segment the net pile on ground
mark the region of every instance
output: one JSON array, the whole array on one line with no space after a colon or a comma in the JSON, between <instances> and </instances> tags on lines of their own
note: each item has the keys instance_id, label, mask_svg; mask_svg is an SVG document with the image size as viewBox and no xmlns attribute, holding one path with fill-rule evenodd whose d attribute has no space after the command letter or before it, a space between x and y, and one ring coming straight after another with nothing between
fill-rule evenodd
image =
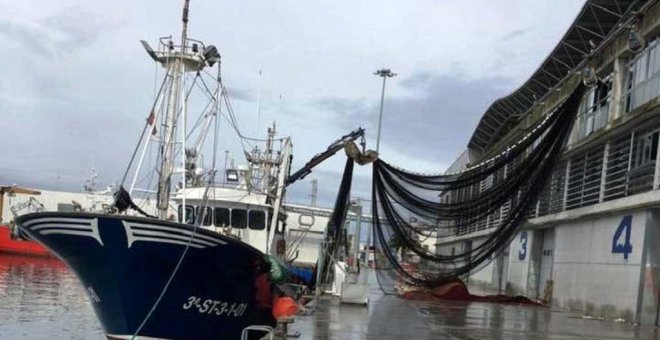
<instances>
[{"instance_id":1,"label":"net pile on ground","mask_svg":"<svg viewBox=\"0 0 660 340\"><path fill-rule=\"evenodd\" d=\"M400 292L402 287L437 287L450 282L461 276L478 270L487 264L507 246L525 219L528 209L543 188L569 136L584 89L584 85L579 84L557 108L539 120L527 134L491 158L459 173L436 175L424 175L401 169L379 159L373 165L372 206L374 229L376 270L380 287L387 293ZM464 230L478 221L501 210L506 210L497 225L484 235L483 242L456 252L432 252L421 244L437 232L442 236L456 235L457 231Z\"/></svg>"},{"instance_id":2,"label":"net pile on ground","mask_svg":"<svg viewBox=\"0 0 660 340\"><path fill-rule=\"evenodd\" d=\"M455 279L433 288L424 288L408 291L401 294L402 298L411 300L430 301L438 300L449 301L468 301L518 304L533 305L542 305L539 303L535 302L528 298L523 296L511 296L499 294L497 295L474 295L470 293L465 283L459 279Z\"/></svg>"}]
</instances>

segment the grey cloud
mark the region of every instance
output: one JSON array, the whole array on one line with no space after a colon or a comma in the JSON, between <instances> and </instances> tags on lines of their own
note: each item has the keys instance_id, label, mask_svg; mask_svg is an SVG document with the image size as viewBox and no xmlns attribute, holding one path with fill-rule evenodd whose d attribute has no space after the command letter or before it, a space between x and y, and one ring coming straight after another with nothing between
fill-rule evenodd
<instances>
[{"instance_id":1,"label":"grey cloud","mask_svg":"<svg viewBox=\"0 0 660 340\"><path fill-rule=\"evenodd\" d=\"M313 105L325 110L331 111L332 113L341 117L347 118L352 116L356 113L361 113L369 110L372 104L365 99L364 98L347 100L334 98L321 98L314 101Z\"/></svg>"},{"instance_id":2,"label":"grey cloud","mask_svg":"<svg viewBox=\"0 0 660 340\"><path fill-rule=\"evenodd\" d=\"M98 39L100 32L100 24L95 19L93 14L74 7L43 18L29 25L6 20L0 21L0 34L31 51L43 56L51 57L68 55L72 52L88 46Z\"/></svg>"},{"instance_id":3,"label":"grey cloud","mask_svg":"<svg viewBox=\"0 0 660 340\"><path fill-rule=\"evenodd\" d=\"M61 171L55 170L50 170L44 171L25 168L18 170L16 169L0 167L0 185L18 185L18 186L35 188L43 190L55 190L82 191L85 175L84 173L76 174L72 174L70 169Z\"/></svg>"},{"instance_id":4,"label":"grey cloud","mask_svg":"<svg viewBox=\"0 0 660 340\"><path fill-rule=\"evenodd\" d=\"M501 38L500 37L500 42L502 42L509 41L524 35L528 33L533 29L529 28L525 28L523 29L517 29L510 32L505 35Z\"/></svg>"},{"instance_id":5,"label":"grey cloud","mask_svg":"<svg viewBox=\"0 0 660 340\"><path fill-rule=\"evenodd\" d=\"M227 87L227 92L232 100L242 101L247 102L252 102L256 101L256 97L253 93L248 90L239 88L235 88L229 87L228 89Z\"/></svg>"},{"instance_id":6,"label":"grey cloud","mask_svg":"<svg viewBox=\"0 0 660 340\"><path fill-rule=\"evenodd\" d=\"M318 188L317 205L323 207L332 207L341 181L343 168L334 170L322 169L316 169L302 181L293 184L287 191L287 201L291 203L302 204L311 204L311 179L316 178L318 181ZM355 171L351 191L351 198L359 197L366 200L370 199L371 195L371 177Z\"/></svg>"},{"instance_id":7,"label":"grey cloud","mask_svg":"<svg viewBox=\"0 0 660 340\"><path fill-rule=\"evenodd\" d=\"M0 35L3 35L16 43L34 52L44 55L50 55L50 51L43 43L42 38L38 32L32 29L6 21L0 21Z\"/></svg>"},{"instance_id":8,"label":"grey cloud","mask_svg":"<svg viewBox=\"0 0 660 340\"><path fill-rule=\"evenodd\" d=\"M512 82L508 79L498 78L468 79L455 75L439 75L427 72L423 72L402 79L397 84L418 94L413 97L399 97L391 91L386 96L383 119L381 145L386 145L397 152L408 155L412 158L420 158L449 164L462 151L479 119L487 107L496 99L509 91ZM317 106L322 109L329 110L337 119L343 130L351 130L357 123L372 126L378 113L378 103L369 103L362 99L352 100L333 98L322 98L317 101ZM387 149L382 156L387 157ZM371 130L372 138L376 134Z\"/></svg>"},{"instance_id":9,"label":"grey cloud","mask_svg":"<svg viewBox=\"0 0 660 340\"><path fill-rule=\"evenodd\" d=\"M96 20L94 13L87 12L77 7L73 7L64 10L54 15L46 17L40 21L46 29L56 30L63 34L64 38L57 43L65 45L59 48L66 49L77 49L91 45L97 38L100 32L100 28L99 24Z\"/></svg>"}]
</instances>

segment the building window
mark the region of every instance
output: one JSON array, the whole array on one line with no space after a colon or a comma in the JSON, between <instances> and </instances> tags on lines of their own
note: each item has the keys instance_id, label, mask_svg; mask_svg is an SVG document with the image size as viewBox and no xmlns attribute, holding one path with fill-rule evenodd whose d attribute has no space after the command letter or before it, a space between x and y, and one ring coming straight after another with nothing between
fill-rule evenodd
<instances>
[{"instance_id":1,"label":"building window","mask_svg":"<svg viewBox=\"0 0 660 340\"><path fill-rule=\"evenodd\" d=\"M632 135L629 133L624 135L614 138L609 141L609 148L606 169L603 200L607 201L619 198L625 196L628 177L632 145L631 142Z\"/></svg>"},{"instance_id":2,"label":"building window","mask_svg":"<svg viewBox=\"0 0 660 340\"><path fill-rule=\"evenodd\" d=\"M256 210L253 210L249 211L249 228L255 230L261 230L265 229L266 222L265 219L265 212Z\"/></svg>"},{"instance_id":3,"label":"building window","mask_svg":"<svg viewBox=\"0 0 660 340\"><path fill-rule=\"evenodd\" d=\"M494 174L492 174L490 175L480 182L480 185L479 192L482 193L489 189L493 186L494 180Z\"/></svg>"},{"instance_id":4,"label":"building window","mask_svg":"<svg viewBox=\"0 0 660 340\"><path fill-rule=\"evenodd\" d=\"M602 170L604 150L604 145L598 145L580 155L575 156L570 159L566 197L566 209L568 210L598 203L600 195L600 189L602 178Z\"/></svg>"},{"instance_id":5,"label":"building window","mask_svg":"<svg viewBox=\"0 0 660 340\"><path fill-rule=\"evenodd\" d=\"M660 50L657 40L654 40L641 52L631 59L628 65L628 70L626 84L626 91L625 106L626 112L630 112L660 95Z\"/></svg>"},{"instance_id":6,"label":"building window","mask_svg":"<svg viewBox=\"0 0 660 340\"><path fill-rule=\"evenodd\" d=\"M214 209L214 225L218 227L226 227L230 226L230 212L228 208L220 208L218 207Z\"/></svg>"},{"instance_id":7,"label":"building window","mask_svg":"<svg viewBox=\"0 0 660 340\"><path fill-rule=\"evenodd\" d=\"M611 100L612 82L612 73L607 76L597 83L597 85L590 88L586 91L579 109L578 123L578 140L580 140L590 135L590 134L603 128L607 125Z\"/></svg>"},{"instance_id":8,"label":"building window","mask_svg":"<svg viewBox=\"0 0 660 340\"><path fill-rule=\"evenodd\" d=\"M627 175L627 186L625 192L626 195L632 195L652 190L655 171L655 164L657 157L659 131L654 131L647 133L640 133L636 138L633 146L631 168Z\"/></svg>"},{"instance_id":9,"label":"building window","mask_svg":"<svg viewBox=\"0 0 660 340\"><path fill-rule=\"evenodd\" d=\"M635 160L633 168L637 168L644 167L650 165L654 165L657 157L658 143L659 133L660 132L656 131L651 133L646 134L637 140L634 160Z\"/></svg>"},{"instance_id":10,"label":"building window","mask_svg":"<svg viewBox=\"0 0 660 340\"><path fill-rule=\"evenodd\" d=\"M243 229L246 228L247 224L247 211L243 209L232 209L231 212L231 219L232 227L237 228Z\"/></svg>"}]
</instances>

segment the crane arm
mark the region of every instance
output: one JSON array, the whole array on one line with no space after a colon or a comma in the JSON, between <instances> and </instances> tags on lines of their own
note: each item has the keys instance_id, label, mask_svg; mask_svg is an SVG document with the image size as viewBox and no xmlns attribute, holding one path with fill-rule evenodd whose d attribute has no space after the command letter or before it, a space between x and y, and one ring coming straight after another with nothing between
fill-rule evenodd
<instances>
[{"instance_id":1,"label":"crane arm","mask_svg":"<svg viewBox=\"0 0 660 340\"><path fill-rule=\"evenodd\" d=\"M302 179L312 172L312 169L327 159L331 157L344 147L347 142L352 142L359 138L364 136L364 128L359 128L341 137L335 141L324 151L316 155L300 169L288 177L285 184L288 186L301 179Z\"/></svg>"}]
</instances>

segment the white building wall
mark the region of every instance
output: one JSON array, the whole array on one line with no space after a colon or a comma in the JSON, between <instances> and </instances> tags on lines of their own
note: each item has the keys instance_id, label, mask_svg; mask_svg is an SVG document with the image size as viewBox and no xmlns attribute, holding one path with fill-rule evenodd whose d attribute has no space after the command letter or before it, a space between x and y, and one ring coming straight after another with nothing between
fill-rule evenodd
<instances>
[{"instance_id":1,"label":"white building wall","mask_svg":"<svg viewBox=\"0 0 660 340\"><path fill-rule=\"evenodd\" d=\"M635 321L645 324L653 324L658 325L660 300L660 246L660 214L660 209L650 209L648 215L645 236L645 252L642 256L645 264L642 275L643 279L641 286L641 291L640 304L637 311L640 315L635 318Z\"/></svg>"},{"instance_id":2,"label":"white building wall","mask_svg":"<svg viewBox=\"0 0 660 340\"><path fill-rule=\"evenodd\" d=\"M461 242L454 242L450 243L436 244L434 250L435 248L435 253L439 255L444 255L448 256L456 254L457 251L461 249Z\"/></svg>"},{"instance_id":3,"label":"white building wall","mask_svg":"<svg viewBox=\"0 0 660 340\"><path fill-rule=\"evenodd\" d=\"M606 317L622 317L632 321L636 309L639 290L640 274L644 244L644 235L646 227L646 211L638 211L559 225L556 228L556 244L553 271L554 288L553 293L553 301L566 308L583 311L587 314ZM630 241L632 249L626 260L623 253L612 253L615 234L626 214L632 216L632 224L630 230ZM622 245L625 241L625 232L622 232L616 242Z\"/></svg>"},{"instance_id":4,"label":"white building wall","mask_svg":"<svg viewBox=\"0 0 660 340\"><path fill-rule=\"evenodd\" d=\"M508 278L506 286L506 291L510 294L527 294L527 286L531 252L531 247L534 233L530 231L524 230L517 234L510 244L509 251Z\"/></svg>"},{"instance_id":5,"label":"white building wall","mask_svg":"<svg viewBox=\"0 0 660 340\"><path fill-rule=\"evenodd\" d=\"M421 239L421 243L422 247L426 248L429 252L433 253L437 253L436 247L437 237L436 233L432 232L429 237L423 238L425 237L420 237Z\"/></svg>"},{"instance_id":6,"label":"white building wall","mask_svg":"<svg viewBox=\"0 0 660 340\"><path fill-rule=\"evenodd\" d=\"M490 261L487 265L477 272L473 273L469 276L469 282L472 284L481 284L489 286L493 285L493 279L494 261ZM472 239L472 250L484 243L487 238L481 238L477 239Z\"/></svg>"},{"instance_id":7,"label":"white building wall","mask_svg":"<svg viewBox=\"0 0 660 340\"><path fill-rule=\"evenodd\" d=\"M485 285L490 286L494 284L493 279L493 273L495 266L494 261L490 261L487 265L477 272L470 275L470 283L484 284Z\"/></svg>"}]
</instances>

